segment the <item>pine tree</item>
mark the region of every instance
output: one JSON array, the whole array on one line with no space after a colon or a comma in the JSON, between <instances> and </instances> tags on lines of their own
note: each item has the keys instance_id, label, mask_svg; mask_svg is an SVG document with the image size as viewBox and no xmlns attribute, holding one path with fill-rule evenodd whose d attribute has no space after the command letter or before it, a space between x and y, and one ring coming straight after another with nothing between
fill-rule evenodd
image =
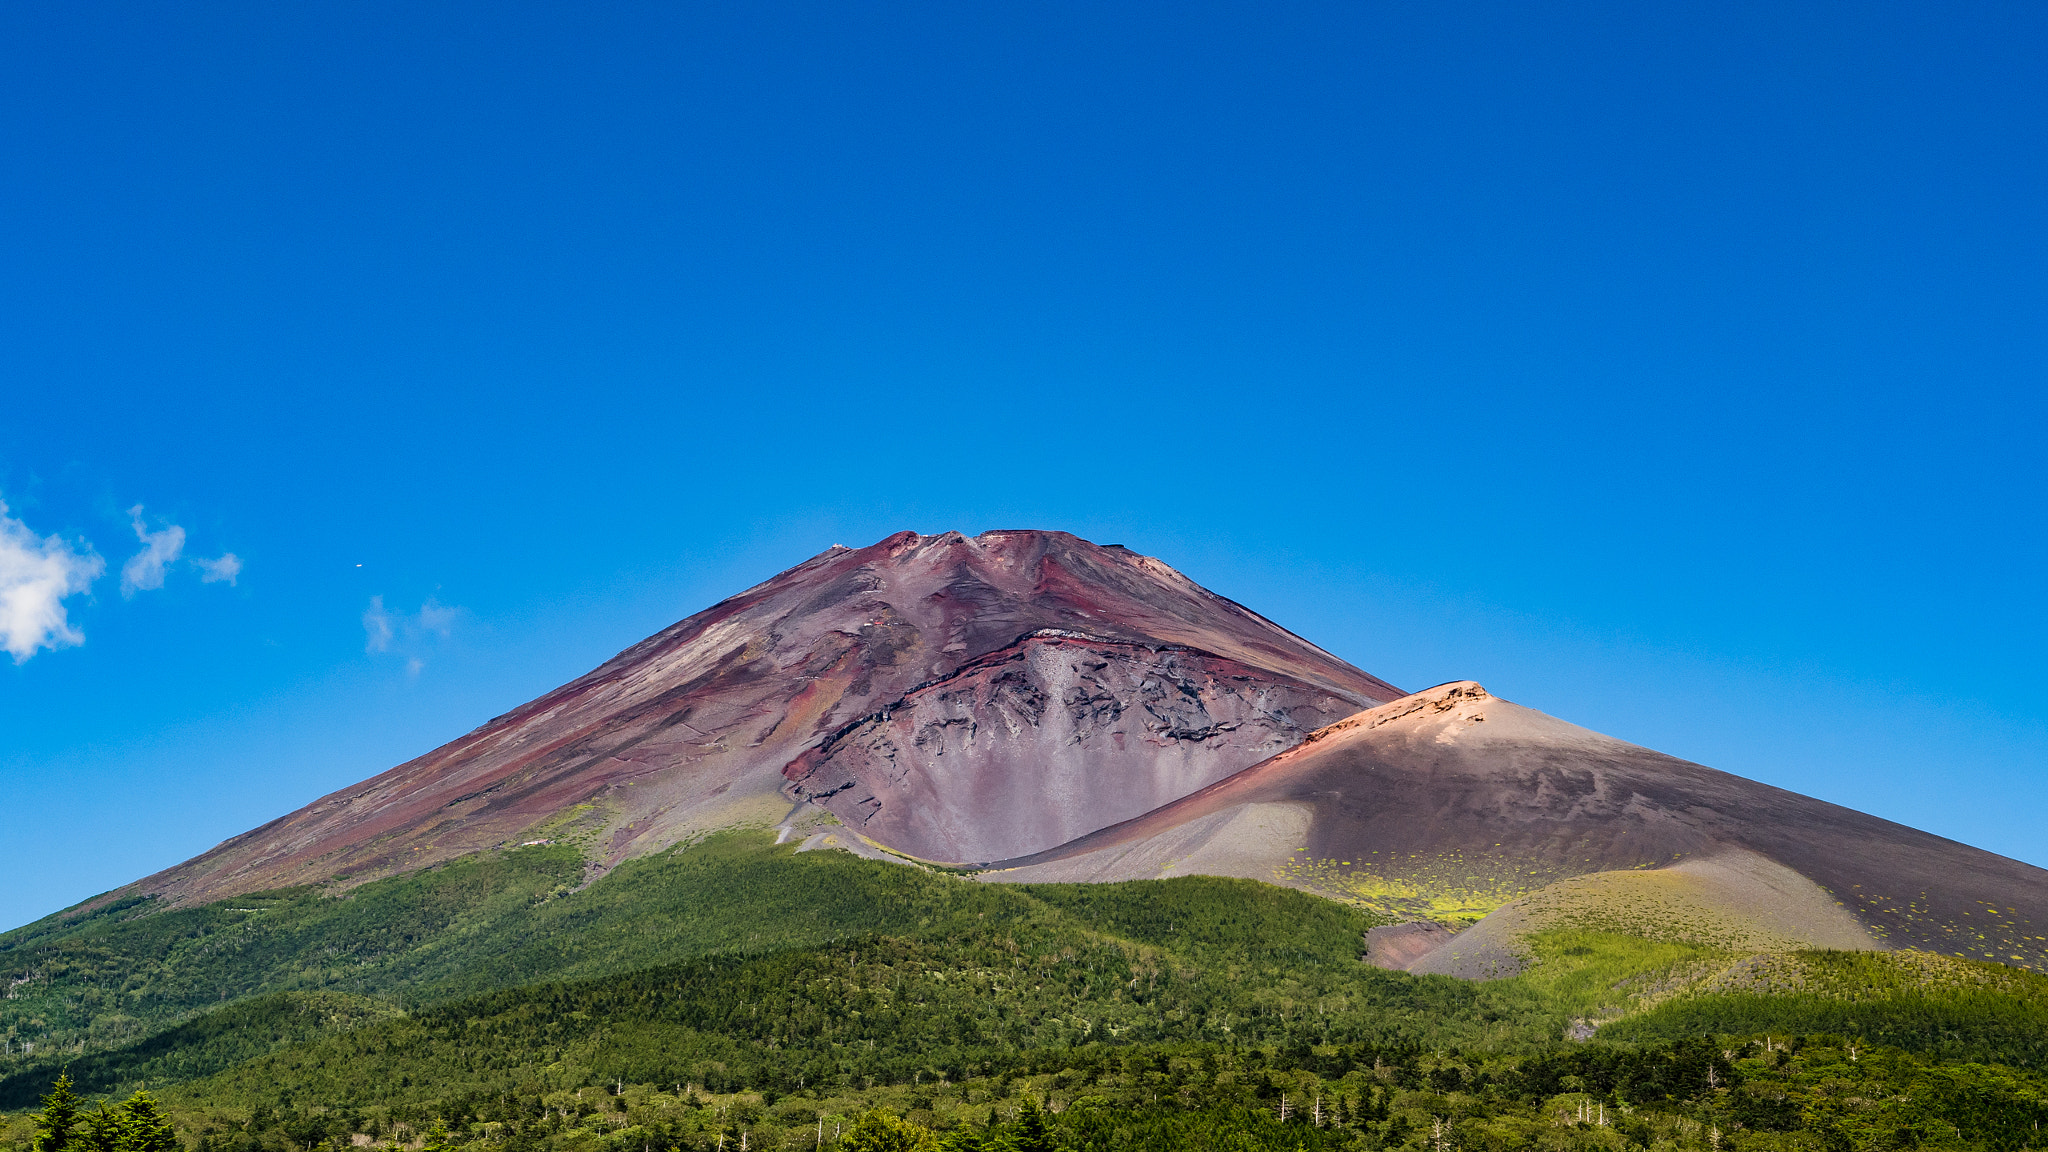
<instances>
[{"instance_id":1,"label":"pine tree","mask_svg":"<svg viewBox=\"0 0 2048 1152\"><path fill-rule=\"evenodd\" d=\"M1017 1152L1058 1152L1058 1144L1048 1124L1044 1113L1033 1099L1027 1096L1009 1133L1009 1144Z\"/></svg>"},{"instance_id":2,"label":"pine tree","mask_svg":"<svg viewBox=\"0 0 2048 1152\"><path fill-rule=\"evenodd\" d=\"M157 1101L146 1092L138 1090L120 1108L120 1152L182 1152L182 1147L168 1118Z\"/></svg>"},{"instance_id":3,"label":"pine tree","mask_svg":"<svg viewBox=\"0 0 2048 1152\"><path fill-rule=\"evenodd\" d=\"M80 1125L74 1135L71 1147L74 1152L121 1152L122 1125L120 1116L102 1104L94 1110L83 1114Z\"/></svg>"},{"instance_id":4,"label":"pine tree","mask_svg":"<svg viewBox=\"0 0 2048 1152\"><path fill-rule=\"evenodd\" d=\"M454 1145L445 1122L437 1117L424 1137L421 1152L452 1152Z\"/></svg>"},{"instance_id":5,"label":"pine tree","mask_svg":"<svg viewBox=\"0 0 2048 1152\"><path fill-rule=\"evenodd\" d=\"M939 1143L930 1131L914 1123L877 1110L868 1112L839 1141L838 1147L846 1152L938 1152Z\"/></svg>"},{"instance_id":6,"label":"pine tree","mask_svg":"<svg viewBox=\"0 0 2048 1152\"><path fill-rule=\"evenodd\" d=\"M67 1072L60 1075L49 1093L42 1098L43 1109L34 1119L36 1132L33 1143L34 1152L69 1152L73 1149L79 1115L79 1100L72 1090L72 1082Z\"/></svg>"}]
</instances>

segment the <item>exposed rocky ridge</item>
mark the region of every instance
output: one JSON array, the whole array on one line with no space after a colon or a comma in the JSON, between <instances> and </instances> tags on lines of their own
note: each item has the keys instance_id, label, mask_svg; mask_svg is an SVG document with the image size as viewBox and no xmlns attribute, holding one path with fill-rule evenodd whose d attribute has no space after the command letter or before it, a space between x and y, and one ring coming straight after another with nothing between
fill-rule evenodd
<instances>
[{"instance_id":1,"label":"exposed rocky ridge","mask_svg":"<svg viewBox=\"0 0 2048 1152\"><path fill-rule=\"evenodd\" d=\"M1358 710L1355 701L1287 679L1259 675L1240 663L1187 647L1150 648L1049 630L1032 635L907 694L876 713L853 722L798 757L785 771L793 796L822 804L854 829L901 852L937 861L1010 855L1055 845L1114 821L1137 816L1297 743L1307 732Z\"/></svg>"},{"instance_id":2,"label":"exposed rocky ridge","mask_svg":"<svg viewBox=\"0 0 2048 1152\"><path fill-rule=\"evenodd\" d=\"M1159 781L1206 782L1253 761L1331 715L1398 697L1400 692L1147 556L1054 532L1010 531L925 537L907 531L857 551L837 546L632 647L590 673L413 761L340 791L127 888L187 902L297 884L366 880L479 850L541 838L579 842L599 869L721 826L776 822L790 807L781 771L824 738L1036 633L1071 633L1112 667L1115 705L1134 715L1144 711L1142 684L1200 674L1235 687L1211 693L1196 711L1215 709L1211 723L1241 726L1199 742L1202 754L1177 757L1146 741L1094 740L1066 763L1077 786L1104 792L1099 805L1084 798L1036 844L1009 831L1012 811L971 812L1006 850L1045 847L1081 827L1089 810L1126 815L1157 798ZM949 767L928 785L878 779L876 798L943 793L964 778ZM1233 700L1272 700L1262 718ZM866 772L843 761L833 770L865 780ZM970 828L951 842L979 846ZM1135 790L1122 786L1125 774L1147 781Z\"/></svg>"},{"instance_id":3,"label":"exposed rocky ridge","mask_svg":"<svg viewBox=\"0 0 2048 1152\"><path fill-rule=\"evenodd\" d=\"M1340 721L1260 764L1145 815L1086 835L1054 850L996 864L986 878L1002 880L1109 880L1197 871L1244 876L1336 890L1374 861L1436 859L1449 852L1513 864L1546 877L1684 866L1698 901L1761 908L1743 888L1774 863L1813 887L1798 897L1842 906L1880 946L1908 946L2048 969L2048 871L1846 808L1627 744L1492 696L1475 683L1446 684ZM1771 930L1790 940L1803 932L1812 946L1841 947L1849 939L1831 917L1779 916ZM1688 863L1751 857L1760 863L1740 870Z\"/></svg>"}]
</instances>

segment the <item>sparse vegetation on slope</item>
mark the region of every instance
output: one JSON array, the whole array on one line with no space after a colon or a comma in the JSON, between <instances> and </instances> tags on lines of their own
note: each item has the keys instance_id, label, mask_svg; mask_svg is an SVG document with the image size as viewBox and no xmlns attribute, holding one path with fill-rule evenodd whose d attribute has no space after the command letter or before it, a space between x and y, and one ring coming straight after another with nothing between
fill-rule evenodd
<instances>
[{"instance_id":1,"label":"sparse vegetation on slope","mask_svg":"<svg viewBox=\"0 0 2048 1152\"><path fill-rule=\"evenodd\" d=\"M1361 859L1320 859L1299 851L1275 871L1275 881L1357 905L1394 920L1429 919L1455 928L1470 925L1503 905L1578 873L1577 869L1551 859L1494 852L1466 852L1453 849L1430 853L1361 853Z\"/></svg>"}]
</instances>

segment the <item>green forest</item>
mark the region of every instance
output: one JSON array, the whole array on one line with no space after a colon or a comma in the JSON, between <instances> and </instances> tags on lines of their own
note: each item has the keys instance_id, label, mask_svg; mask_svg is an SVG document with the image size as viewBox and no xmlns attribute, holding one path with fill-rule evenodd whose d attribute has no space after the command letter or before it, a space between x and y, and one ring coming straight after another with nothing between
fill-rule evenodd
<instances>
[{"instance_id":1,"label":"green forest","mask_svg":"<svg viewBox=\"0 0 2048 1152\"><path fill-rule=\"evenodd\" d=\"M1371 912L1270 884L1196 877L1102 885L1001 885L830 852L796 853L758 833L732 833L621 867L591 883L574 853L551 846L485 854L342 893L290 889L189 909L126 900L0 935L0 1148L108 1152L173 1152L320 1152L358 1146L624 1152L710 1148L1523 1148L2019 1148L2035 1146L2048 1091L2048 979L2015 969L1905 953L1810 953L1738 958L1705 944L1562 927L1533 937L1524 975L1483 983L1382 971L1361 962ZM73 1098L78 1120L53 1127L50 1101ZM1729 982L1767 961L1770 981Z\"/></svg>"}]
</instances>

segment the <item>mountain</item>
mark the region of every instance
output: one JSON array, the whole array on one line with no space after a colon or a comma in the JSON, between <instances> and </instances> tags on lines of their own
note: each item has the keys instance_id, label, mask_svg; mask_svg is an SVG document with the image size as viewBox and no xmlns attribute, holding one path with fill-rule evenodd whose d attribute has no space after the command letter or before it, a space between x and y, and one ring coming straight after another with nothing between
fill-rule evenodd
<instances>
[{"instance_id":1,"label":"mountain","mask_svg":"<svg viewBox=\"0 0 2048 1152\"><path fill-rule=\"evenodd\" d=\"M418 759L327 797L123 891L185 904L310 883L342 888L488 849L547 841L574 847L588 864L585 879L723 827L780 826L785 837L842 822L808 841L952 865L994 880L1094 881L1205 874L1277 881L1410 920L1471 929L1441 940L1428 929L1380 939L1380 962L1424 972L1496 976L1521 964L1528 936L1550 925L1595 923L1643 935L1684 926L1691 938L1747 950L1924 948L2019 966L2048 967L2048 872L1880 819L1621 742L1497 698L1467 681L1406 695L1149 557L1052 531L989 531L978 536L898 534L864 549L834 548L638 643L596 670Z\"/></svg>"},{"instance_id":2,"label":"mountain","mask_svg":"<svg viewBox=\"0 0 2048 1152\"><path fill-rule=\"evenodd\" d=\"M1314 729L1402 693L1149 557L1052 531L990 531L977 536L897 534L865 549L835 547L626 650L594 671L414 760L324 798L121 891L189 903L309 883L354 884L495 847L550 840L578 845L597 872L725 826L775 823L808 800L900 853L939 858L995 858L1035 852L1157 807L1293 745Z\"/></svg>"},{"instance_id":3,"label":"mountain","mask_svg":"<svg viewBox=\"0 0 2048 1152\"><path fill-rule=\"evenodd\" d=\"M2023 1148L2048 1110L2048 1061L2047 977L2048 871L1603 736L1457 682L1406 695L1149 558L1053 532L896 535L866 549L834 548L629 649L597 670L434 751L132 886L0 936L0 1150L30 1142L26 1109L66 1073L97 1097L160 1089L201 1151L274 1152L412 1139L437 1118L471 1151L825 1146L825 1125L886 1106L976 1148L1012 1098L1045 1100L1074 1132L1150 1108L1158 1133L1090 1136L1073 1147L1516 1147L1553 1138L1573 1114L1585 1148L1617 1141L1696 1152L1784 1136L1852 1146L1841 1085L1896 1112L1878 1131L1949 1133L1966 1116L1985 1152ZM1185 1121L1210 1106L1241 1110L1197 1138ZM1586 1119L1627 1102L1627 1133ZM1347 1096L1348 1136L1319 1111Z\"/></svg>"},{"instance_id":4,"label":"mountain","mask_svg":"<svg viewBox=\"0 0 2048 1152\"><path fill-rule=\"evenodd\" d=\"M1674 934L1742 950L1916 948L2037 969L2048 968L2048 871L1856 811L1637 747L1501 699L1469 680L1438 686L1332 724L1287 751L1155 810L1042 852L991 864L983 878L1007 881L1101 881L1198 873L1270 879L1418 914L1489 912L1472 929L1414 953L1414 939L1391 945L1406 970L1480 976L1514 970L1521 937L1544 927L1580 924L1651 937Z\"/></svg>"}]
</instances>

